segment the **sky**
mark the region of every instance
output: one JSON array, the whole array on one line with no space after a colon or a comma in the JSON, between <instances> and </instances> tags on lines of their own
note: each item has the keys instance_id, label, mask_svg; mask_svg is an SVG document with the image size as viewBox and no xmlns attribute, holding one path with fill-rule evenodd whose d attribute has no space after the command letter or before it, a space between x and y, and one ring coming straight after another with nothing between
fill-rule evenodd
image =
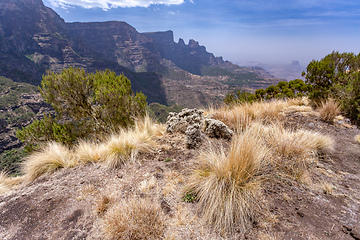
<instances>
[{"instance_id":1,"label":"sky","mask_svg":"<svg viewBox=\"0 0 360 240\"><path fill-rule=\"evenodd\" d=\"M149 32L173 30L176 43L180 37L187 43L191 38L197 41L216 56L221 56L226 60L243 65L260 63L273 64L288 64L297 59L302 66L306 66L313 59L319 60L334 50L342 52L360 52L360 0L204 0L43 0L45 5L52 8L67 22L83 22L124 21L136 28L140 32Z\"/></svg>"}]
</instances>

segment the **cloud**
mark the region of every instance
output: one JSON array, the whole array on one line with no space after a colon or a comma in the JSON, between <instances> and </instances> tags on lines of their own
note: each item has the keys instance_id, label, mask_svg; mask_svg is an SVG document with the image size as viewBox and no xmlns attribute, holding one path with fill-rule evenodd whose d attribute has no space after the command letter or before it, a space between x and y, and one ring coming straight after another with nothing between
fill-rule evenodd
<instances>
[{"instance_id":1,"label":"cloud","mask_svg":"<svg viewBox=\"0 0 360 240\"><path fill-rule=\"evenodd\" d=\"M101 9L107 10L112 8L123 7L121 8L130 7L148 7L151 5L178 5L184 3L184 0L48 0L48 1L52 6L57 7L67 8L73 6L78 6L89 9L90 8L103 8Z\"/></svg>"}]
</instances>

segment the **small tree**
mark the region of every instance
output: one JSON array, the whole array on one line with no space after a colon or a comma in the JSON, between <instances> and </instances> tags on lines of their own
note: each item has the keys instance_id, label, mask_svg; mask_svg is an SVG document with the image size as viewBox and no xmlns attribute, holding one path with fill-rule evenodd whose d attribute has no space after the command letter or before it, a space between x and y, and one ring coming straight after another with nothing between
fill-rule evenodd
<instances>
[{"instance_id":1,"label":"small tree","mask_svg":"<svg viewBox=\"0 0 360 240\"><path fill-rule=\"evenodd\" d=\"M312 60L307 67L306 72L303 72L303 76L305 76L307 83L311 84L312 88L310 97L317 102L325 101L328 98L332 98L339 102L342 110L346 115L359 123L360 121L360 54L356 55L353 53L340 53L335 51L320 60Z\"/></svg>"},{"instance_id":2,"label":"small tree","mask_svg":"<svg viewBox=\"0 0 360 240\"><path fill-rule=\"evenodd\" d=\"M141 93L134 94L131 89L131 82L123 75L117 75L113 72L109 70L103 71L99 71L94 74L86 73L84 69L70 67L59 73L48 72L43 78L41 84L40 91L46 102L52 105L56 113L54 116L46 116L43 120L37 121L17 132L17 137L29 145L34 146L45 141L57 141L69 145L75 141L79 137L91 136L95 135L100 136L106 133L116 132L123 128L127 128L133 125L136 118L140 117L145 115L145 109L147 104L145 95Z\"/></svg>"}]
</instances>

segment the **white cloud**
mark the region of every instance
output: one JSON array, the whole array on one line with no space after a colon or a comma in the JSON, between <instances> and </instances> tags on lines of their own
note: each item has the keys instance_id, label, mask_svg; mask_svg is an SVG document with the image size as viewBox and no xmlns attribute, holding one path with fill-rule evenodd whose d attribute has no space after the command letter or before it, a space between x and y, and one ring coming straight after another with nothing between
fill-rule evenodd
<instances>
[{"instance_id":1,"label":"white cloud","mask_svg":"<svg viewBox=\"0 0 360 240\"><path fill-rule=\"evenodd\" d=\"M78 6L86 8L101 8L105 10L107 10L112 8L123 7L121 8L130 7L148 7L151 5L178 5L184 3L184 0L48 0L48 1L52 6L57 7L61 7L66 8L72 6Z\"/></svg>"}]
</instances>

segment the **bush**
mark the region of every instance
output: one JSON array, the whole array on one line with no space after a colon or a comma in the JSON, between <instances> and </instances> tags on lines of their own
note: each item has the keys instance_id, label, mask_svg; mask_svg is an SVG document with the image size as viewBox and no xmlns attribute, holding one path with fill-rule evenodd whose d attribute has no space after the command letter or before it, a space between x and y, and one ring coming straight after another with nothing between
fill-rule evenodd
<instances>
[{"instance_id":1,"label":"bush","mask_svg":"<svg viewBox=\"0 0 360 240\"><path fill-rule=\"evenodd\" d=\"M70 145L75 142L78 138L83 138L85 135L101 137L105 133L119 132L121 128L127 128L134 125L136 118L144 116L147 103L145 95L141 93L134 94L131 89L131 82L123 75L118 76L113 72L109 70L104 71L99 71L94 74L86 73L84 69L74 68L65 69L60 73L49 72L42 80L40 91L46 102L52 105L56 112L56 116L45 116L42 120L33 122L31 125L18 131L17 135L19 139L27 143L30 149L46 141L55 141Z\"/></svg>"},{"instance_id":2,"label":"bush","mask_svg":"<svg viewBox=\"0 0 360 240\"><path fill-rule=\"evenodd\" d=\"M257 89L254 94L244 91L239 90L235 92L231 92L224 98L224 102L228 105L240 104L247 102L251 103L256 101L278 99L282 99L300 97L305 96L312 90L311 85L305 83L300 79L296 79L288 82L284 81L280 81L277 85L271 85L266 89Z\"/></svg>"},{"instance_id":3,"label":"bush","mask_svg":"<svg viewBox=\"0 0 360 240\"><path fill-rule=\"evenodd\" d=\"M312 86L312 90L309 96L311 99L317 103L324 101L329 98L333 98L334 100L339 102L342 112L353 120L360 122L360 71L359 73L360 65L360 54L356 55L353 53L340 53L335 51L320 60L312 60L307 67L306 72L303 72L303 76L305 76L307 83Z\"/></svg>"}]
</instances>

